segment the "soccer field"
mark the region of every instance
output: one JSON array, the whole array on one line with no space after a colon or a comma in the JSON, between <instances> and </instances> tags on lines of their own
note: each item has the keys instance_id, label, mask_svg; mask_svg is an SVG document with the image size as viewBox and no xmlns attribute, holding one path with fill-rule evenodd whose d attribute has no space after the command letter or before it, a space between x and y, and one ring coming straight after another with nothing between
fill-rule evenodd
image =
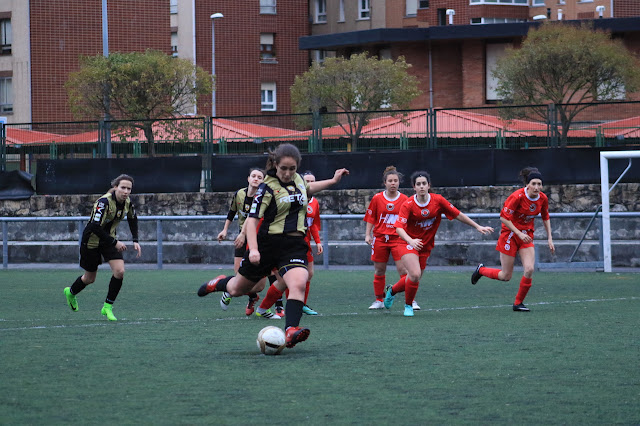
<instances>
[{"instance_id":1,"label":"soccer field","mask_svg":"<svg viewBox=\"0 0 640 426\"><path fill-rule=\"evenodd\" d=\"M217 293L199 299L195 293L200 284L216 275L219 271L128 271L113 312L120 320L112 324L99 314L107 291L109 272L100 270L97 281L78 296L79 312L69 310L62 290L79 275L79 271L0 271L3 294L0 312L0 424L315 424L437 424L466 423L591 424L640 424L640 328L640 274L567 273L537 272L526 303L531 313L516 313L511 310L519 279L506 284L484 278L474 287L468 282L472 269L457 272L426 272L416 298L422 308L413 318L403 317L403 298L400 294L391 310L368 311L372 298L372 271L316 271L308 303L321 315L302 317L302 324L312 330L308 340L276 357L260 355L255 342L259 330L267 325L281 325L285 322L244 316L246 298L234 299L227 312L220 310ZM387 280L397 279L395 272L389 272Z\"/></svg>"}]
</instances>

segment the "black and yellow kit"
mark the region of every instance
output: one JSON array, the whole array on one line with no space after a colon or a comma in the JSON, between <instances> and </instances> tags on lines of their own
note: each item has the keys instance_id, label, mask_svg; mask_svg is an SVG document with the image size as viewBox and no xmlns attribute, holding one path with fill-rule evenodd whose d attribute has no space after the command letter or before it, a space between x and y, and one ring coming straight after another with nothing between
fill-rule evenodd
<instances>
[{"instance_id":1,"label":"black and yellow kit","mask_svg":"<svg viewBox=\"0 0 640 426\"><path fill-rule=\"evenodd\" d=\"M117 242L116 229L121 220L126 217L131 231L133 241L138 243L138 223L136 214L133 206L129 198L121 204L117 202L115 194L111 193L107 193L98 199L94 204L91 216L84 230L82 238L82 245L89 249L94 249L104 246L114 246Z\"/></svg>"},{"instance_id":2,"label":"black and yellow kit","mask_svg":"<svg viewBox=\"0 0 640 426\"><path fill-rule=\"evenodd\" d=\"M242 188L235 193L232 199L229 211L227 216L227 220L233 221L237 213L238 216L239 226L240 230L241 230L249 214L254 197L248 197L247 194L248 188Z\"/></svg>"}]
</instances>

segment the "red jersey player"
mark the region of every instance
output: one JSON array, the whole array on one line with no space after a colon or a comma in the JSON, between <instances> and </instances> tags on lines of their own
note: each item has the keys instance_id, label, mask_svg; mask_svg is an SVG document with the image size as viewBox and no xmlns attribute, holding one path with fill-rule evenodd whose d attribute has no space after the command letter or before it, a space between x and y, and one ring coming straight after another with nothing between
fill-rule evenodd
<instances>
[{"instance_id":1,"label":"red jersey player","mask_svg":"<svg viewBox=\"0 0 640 426\"><path fill-rule=\"evenodd\" d=\"M385 190L374 195L371 200L364 217L366 223L365 242L372 246L371 259L374 264L374 273L373 286L375 298L369 309L380 309L385 308L383 304L386 281L386 269L389 258L392 254L398 272L401 277L407 274L402 262L398 245L399 237L395 230L395 223L402 204L408 197L398 191L403 175L393 166L388 166L383 173L383 182ZM418 305L414 302L414 308L419 309Z\"/></svg>"},{"instance_id":2,"label":"red jersey player","mask_svg":"<svg viewBox=\"0 0 640 426\"><path fill-rule=\"evenodd\" d=\"M412 303L419 285L419 281L426 266L427 260L434 245L434 238L441 221L442 213L450 220L456 219L463 223L473 227L481 233L486 234L493 232L493 228L479 225L455 207L439 194L428 193L432 183L430 176L426 171L417 171L412 174L411 179L415 194L403 203L395 225L397 233L402 240L398 243L402 256L403 261L408 273L392 286L387 286L384 302L384 307L388 309L392 306L396 293L405 292L405 303L404 316L414 316Z\"/></svg>"},{"instance_id":3,"label":"red jersey player","mask_svg":"<svg viewBox=\"0 0 640 426\"><path fill-rule=\"evenodd\" d=\"M535 250L533 241L534 229L534 218L540 213L547 235L549 248L552 254L555 253L550 224L547 196L542 192L542 176L537 168L528 167L519 172L525 187L517 190L508 197L500 213L500 219L502 223L502 230L496 248L500 253L501 269L483 267L482 263L478 265L471 278L471 283L475 285L482 276L502 281L509 281L512 277L516 253L520 255L524 271L513 306L513 311L524 312L530 311L523 302L531 286L533 273L535 265Z\"/></svg>"}]
</instances>

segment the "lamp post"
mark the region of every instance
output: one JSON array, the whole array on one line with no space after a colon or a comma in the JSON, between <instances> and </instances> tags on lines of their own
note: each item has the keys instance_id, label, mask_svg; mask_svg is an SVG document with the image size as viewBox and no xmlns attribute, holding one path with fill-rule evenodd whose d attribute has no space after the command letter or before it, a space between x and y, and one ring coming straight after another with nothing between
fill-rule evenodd
<instances>
[{"instance_id":1,"label":"lamp post","mask_svg":"<svg viewBox=\"0 0 640 426\"><path fill-rule=\"evenodd\" d=\"M105 89L104 98L105 109L106 111L104 115L104 126L105 152L106 158L111 158L112 152L110 121L111 120L110 109L110 89L107 85ZM103 56L108 58L109 54L109 47L108 42L109 38L108 33L108 21L107 0L102 0L102 34Z\"/></svg>"},{"instance_id":2,"label":"lamp post","mask_svg":"<svg viewBox=\"0 0 640 426\"><path fill-rule=\"evenodd\" d=\"M214 85L215 83L215 28L214 23L217 18L223 18L223 13L215 13L210 16L212 25L211 24L212 32L212 75L214 78ZM216 117L216 91L215 86L213 91L212 89L212 117Z\"/></svg>"}]
</instances>

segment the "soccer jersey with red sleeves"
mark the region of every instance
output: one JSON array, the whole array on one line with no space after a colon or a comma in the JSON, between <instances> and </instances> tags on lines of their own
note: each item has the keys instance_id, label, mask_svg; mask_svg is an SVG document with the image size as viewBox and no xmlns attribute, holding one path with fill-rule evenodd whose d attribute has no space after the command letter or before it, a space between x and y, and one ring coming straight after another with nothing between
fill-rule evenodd
<instances>
[{"instance_id":1,"label":"soccer jersey with red sleeves","mask_svg":"<svg viewBox=\"0 0 640 426\"><path fill-rule=\"evenodd\" d=\"M548 199L544 193L540 192L538 197L534 200L530 198L526 192L526 188L521 188L510 195L505 202L500 215L513 223L518 230L534 230L534 218L540 213L543 220L549 220ZM508 229L503 223L501 229Z\"/></svg>"},{"instance_id":2,"label":"soccer jersey with red sleeves","mask_svg":"<svg viewBox=\"0 0 640 426\"><path fill-rule=\"evenodd\" d=\"M396 198L392 200L386 197L384 191L374 195L372 198L364 217L364 221L374 225L373 232L373 236L396 235L395 224L402 205L409 197L399 192Z\"/></svg>"},{"instance_id":3,"label":"soccer jersey with red sleeves","mask_svg":"<svg viewBox=\"0 0 640 426\"><path fill-rule=\"evenodd\" d=\"M307 232L305 236L305 240L309 243L312 237L316 244L320 243L320 239L319 232L321 229L321 221L320 217L319 204L316 198L312 197L309 201L307 206L306 221L307 228Z\"/></svg>"},{"instance_id":4,"label":"soccer jersey with red sleeves","mask_svg":"<svg viewBox=\"0 0 640 426\"><path fill-rule=\"evenodd\" d=\"M438 194L430 193L426 204L419 204L416 199L415 195L409 198L402 204L395 227L404 229L411 238L417 239L421 239L423 243L423 249L420 251L430 251L434 245L434 238L441 221L441 215L443 214L450 220L455 219L461 212L442 196Z\"/></svg>"}]
</instances>

